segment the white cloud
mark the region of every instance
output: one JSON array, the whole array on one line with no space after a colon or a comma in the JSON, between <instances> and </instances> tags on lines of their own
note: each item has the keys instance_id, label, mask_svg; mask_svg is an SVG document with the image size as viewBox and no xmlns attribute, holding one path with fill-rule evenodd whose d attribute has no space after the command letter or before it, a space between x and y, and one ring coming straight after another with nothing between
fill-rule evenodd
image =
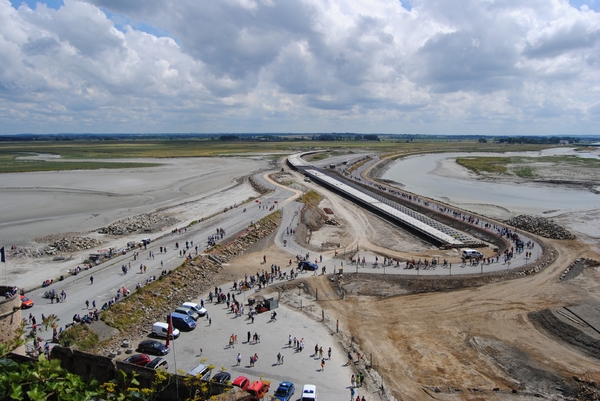
<instances>
[{"instance_id":1,"label":"white cloud","mask_svg":"<svg viewBox=\"0 0 600 401\"><path fill-rule=\"evenodd\" d=\"M8 0L0 0L0 133L39 132L202 132L327 131L457 133L598 133L600 73L600 15L587 7L575 8L562 0L500 1L461 1L412 0L408 11L398 0L300 0L278 1L256 0L203 1L66 0L57 11L43 5L12 7Z\"/></svg>"}]
</instances>

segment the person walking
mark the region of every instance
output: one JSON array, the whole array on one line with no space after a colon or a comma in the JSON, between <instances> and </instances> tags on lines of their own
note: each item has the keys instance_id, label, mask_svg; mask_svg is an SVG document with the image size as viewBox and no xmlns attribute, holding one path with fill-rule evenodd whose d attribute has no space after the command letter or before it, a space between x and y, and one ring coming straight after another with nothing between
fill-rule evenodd
<instances>
[{"instance_id":1,"label":"person walking","mask_svg":"<svg viewBox=\"0 0 600 401\"><path fill-rule=\"evenodd\" d=\"M241 353L238 353L237 356L236 361L237 359L237 362L236 366L239 366L241 362L242 356L241 358Z\"/></svg>"},{"instance_id":2,"label":"person walking","mask_svg":"<svg viewBox=\"0 0 600 401\"><path fill-rule=\"evenodd\" d=\"M281 353L278 353L277 356L277 365L280 365L281 361Z\"/></svg>"},{"instance_id":3,"label":"person walking","mask_svg":"<svg viewBox=\"0 0 600 401\"><path fill-rule=\"evenodd\" d=\"M328 352L328 360L332 360L331 359L332 350L331 347L329 347Z\"/></svg>"},{"instance_id":4,"label":"person walking","mask_svg":"<svg viewBox=\"0 0 600 401\"><path fill-rule=\"evenodd\" d=\"M354 388L355 386L356 378L355 380L355 376L356 375L352 374L351 379L351 387Z\"/></svg>"},{"instance_id":5,"label":"person walking","mask_svg":"<svg viewBox=\"0 0 600 401\"><path fill-rule=\"evenodd\" d=\"M325 363L325 359L323 357L321 360L321 372L325 371L324 370Z\"/></svg>"},{"instance_id":6,"label":"person walking","mask_svg":"<svg viewBox=\"0 0 600 401\"><path fill-rule=\"evenodd\" d=\"M89 309L89 300L86 300L85 303L86 305L86 309Z\"/></svg>"},{"instance_id":7,"label":"person walking","mask_svg":"<svg viewBox=\"0 0 600 401\"><path fill-rule=\"evenodd\" d=\"M92 276L90 276L90 284L91 286L94 282L94 277Z\"/></svg>"}]
</instances>

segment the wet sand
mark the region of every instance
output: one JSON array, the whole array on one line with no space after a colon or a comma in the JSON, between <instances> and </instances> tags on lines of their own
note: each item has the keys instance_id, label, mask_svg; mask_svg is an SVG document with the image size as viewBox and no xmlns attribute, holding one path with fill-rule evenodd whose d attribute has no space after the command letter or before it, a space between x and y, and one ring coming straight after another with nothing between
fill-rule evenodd
<instances>
[{"instance_id":1,"label":"wet sand","mask_svg":"<svg viewBox=\"0 0 600 401\"><path fill-rule=\"evenodd\" d=\"M123 169L91 170L7 174L0 174L0 245L8 249L13 245L23 248L40 248L47 244L35 243L35 238L61 233L77 233L81 236L89 236L103 240L102 249L111 246L122 247L130 240L136 240L144 234L116 237L91 232L125 217L161 210L176 217L181 227L193 220L211 215L234 203L240 203L257 194L249 184L238 185L237 179L256 172L269 166L265 158L215 158L135 159L139 162L160 162L162 166L134 169ZM56 277L81 263L90 250L73 255L73 261L54 262L51 257L39 258L8 258L7 270L9 284L30 288L47 278ZM165 231L173 228L165 226Z\"/></svg>"}]
</instances>

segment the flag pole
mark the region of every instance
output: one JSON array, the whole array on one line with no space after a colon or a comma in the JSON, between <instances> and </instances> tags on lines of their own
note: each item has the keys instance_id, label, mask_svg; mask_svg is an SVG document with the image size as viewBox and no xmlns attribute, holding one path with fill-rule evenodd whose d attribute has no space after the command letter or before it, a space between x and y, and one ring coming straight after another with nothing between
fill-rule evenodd
<instances>
[{"instance_id":1,"label":"flag pole","mask_svg":"<svg viewBox=\"0 0 600 401\"><path fill-rule=\"evenodd\" d=\"M179 401L179 392L178 383L179 383L177 371L176 355L175 348L175 338L173 338L173 353L174 361L176 388L176 397ZM173 330L172 316L170 313L168 316L168 328L167 341L166 340L167 347L170 343L170 337L172 336Z\"/></svg>"},{"instance_id":2,"label":"flag pole","mask_svg":"<svg viewBox=\"0 0 600 401\"><path fill-rule=\"evenodd\" d=\"M8 287L7 269L6 256L5 247L1 247L3 248L0 248L0 260L4 263L5 271L5 279L6 287Z\"/></svg>"}]
</instances>

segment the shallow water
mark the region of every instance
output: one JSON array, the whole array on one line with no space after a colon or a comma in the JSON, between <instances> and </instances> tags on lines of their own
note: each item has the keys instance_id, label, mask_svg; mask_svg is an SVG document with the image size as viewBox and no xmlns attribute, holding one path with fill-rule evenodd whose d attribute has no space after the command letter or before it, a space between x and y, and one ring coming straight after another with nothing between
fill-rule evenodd
<instances>
[{"instance_id":1,"label":"shallow water","mask_svg":"<svg viewBox=\"0 0 600 401\"><path fill-rule=\"evenodd\" d=\"M384 174L382 178L402 184L405 190L480 213L502 217L524 213L536 214L593 209L600 207L600 196L584 190L569 189L545 186L529 186L481 181L444 175L444 171L434 171L443 159L470 156L475 154L457 153L447 154L428 154L400 160L390 167ZM553 149L545 152L528 153L524 152L518 154L526 156L569 154L568 149ZM486 154L490 156L505 156L508 154ZM586 157L599 157L594 154L586 154Z\"/></svg>"}]
</instances>

